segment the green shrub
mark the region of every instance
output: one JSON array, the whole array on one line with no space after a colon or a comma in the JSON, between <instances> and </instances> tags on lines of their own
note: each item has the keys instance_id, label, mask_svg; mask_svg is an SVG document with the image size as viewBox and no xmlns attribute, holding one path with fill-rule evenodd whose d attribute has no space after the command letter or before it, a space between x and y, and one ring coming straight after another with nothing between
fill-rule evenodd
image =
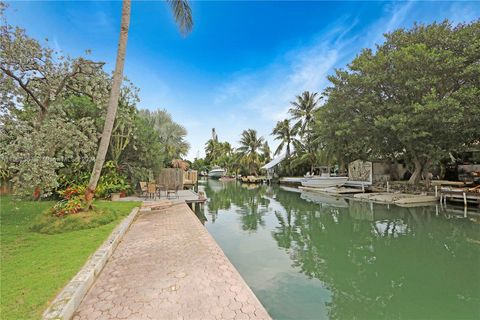
<instances>
[{"instance_id":1,"label":"green shrub","mask_svg":"<svg viewBox=\"0 0 480 320\"><path fill-rule=\"evenodd\" d=\"M127 181L127 177L123 174L119 172L117 166L111 161L107 161L103 168L103 173L99 180L96 190L95 195L99 198L108 199L112 193L127 192L131 191L131 185Z\"/></svg>"},{"instance_id":2,"label":"green shrub","mask_svg":"<svg viewBox=\"0 0 480 320\"><path fill-rule=\"evenodd\" d=\"M117 219L120 215L117 211L110 209L100 209L96 208L89 211L80 212L63 216L58 216L53 213L51 209L44 211L34 222L30 229L35 232L47 234L55 234L79 230L95 228L109 223Z\"/></svg>"}]
</instances>

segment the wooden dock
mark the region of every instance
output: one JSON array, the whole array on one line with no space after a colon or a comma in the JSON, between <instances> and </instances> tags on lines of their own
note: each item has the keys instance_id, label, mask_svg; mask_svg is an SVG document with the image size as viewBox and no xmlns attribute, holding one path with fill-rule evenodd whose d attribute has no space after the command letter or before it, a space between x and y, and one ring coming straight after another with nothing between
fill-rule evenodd
<instances>
[{"instance_id":1,"label":"wooden dock","mask_svg":"<svg viewBox=\"0 0 480 320\"><path fill-rule=\"evenodd\" d=\"M440 188L440 202L446 203L447 201L458 202L463 203L465 207L469 205L480 207L480 192L474 192L467 189L450 189Z\"/></svg>"}]
</instances>

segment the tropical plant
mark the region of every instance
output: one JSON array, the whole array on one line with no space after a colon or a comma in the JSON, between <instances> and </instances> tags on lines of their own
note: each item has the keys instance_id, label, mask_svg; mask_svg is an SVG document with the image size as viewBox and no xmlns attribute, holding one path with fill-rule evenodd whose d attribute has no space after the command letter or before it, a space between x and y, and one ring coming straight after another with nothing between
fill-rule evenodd
<instances>
[{"instance_id":1,"label":"tropical plant","mask_svg":"<svg viewBox=\"0 0 480 320\"><path fill-rule=\"evenodd\" d=\"M187 133L186 129L181 125L173 121L171 115L165 110L157 110L153 111L145 110L140 110L139 115L146 120L149 125L155 130L158 139L162 146L162 153L164 157L164 165L169 166L172 160L180 158L186 155L190 146L185 140Z\"/></svg>"},{"instance_id":2,"label":"tropical plant","mask_svg":"<svg viewBox=\"0 0 480 320\"><path fill-rule=\"evenodd\" d=\"M257 131L253 129L247 129L242 132L241 138L239 142L240 146L237 150L240 155L240 161L246 166L249 173L256 175L260 165L260 155L261 149L264 143L264 137L257 137Z\"/></svg>"},{"instance_id":3,"label":"tropical plant","mask_svg":"<svg viewBox=\"0 0 480 320\"><path fill-rule=\"evenodd\" d=\"M289 110L289 112L292 116L292 120L298 120L294 125L295 131L299 133L303 137L307 132L311 130L312 124L314 123L315 119L314 115L319 106L319 102L320 98L316 92L312 93L308 91L304 91L301 95L296 96L296 100L290 103L292 106Z\"/></svg>"},{"instance_id":4,"label":"tropical plant","mask_svg":"<svg viewBox=\"0 0 480 320\"><path fill-rule=\"evenodd\" d=\"M84 191L85 187L81 186L72 186L65 189L57 193L63 197L63 199L57 202L50 210L52 214L58 217L64 216L77 213L81 210L82 206L82 198Z\"/></svg>"},{"instance_id":5,"label":"tropical plant","mask_svg":"<svg viewBox=\"0 0 480 320\"><path fill-rule=\"evenodd\" d=\"M278 121L275 127L272 132L275 140L280 140L280 143L276 150L274 154L277 155L281 153L285 148L286 155L288 158L291 154L291 148L296 140L296 136L298 131L296 127L290 125L290 119L286 119L282 121Z\"/></svg>"},{"instance_id":6,"label":"tropical plant","mask_svg":"<svg viewBox=\"0 0 480 320\"><path fill-rule=\"evenodd\" d=\"M271 150L269 146L267 141L265 141L262 146L261 149L261 161L265 163L269 162L271 159Z\"/></svg>"},{"instance_id":7,"label":"tropical plant","mask_svg":"<svg viewBox=\"0 0 480 320\"><path fill-rule=\"evenodd\" d=\"M110 197L112 193L129 192L131 187L126 176L120 171L118 166L112 161L107 161L104 166L104 171L101 176L97 188L97 196L106 199Z\"/></svg>"},{"instance_id":8,"label":"tropical plant","mask_svg":"<svg viewBox=\"0 0 480 320\"><path fill-rule=\"evenodd\" d=\"M191 165L191 168L200 172L204 172L208 170L208 166L205 160L206 159L199 158L195 158Z\"/></svg>"}]
</instances>

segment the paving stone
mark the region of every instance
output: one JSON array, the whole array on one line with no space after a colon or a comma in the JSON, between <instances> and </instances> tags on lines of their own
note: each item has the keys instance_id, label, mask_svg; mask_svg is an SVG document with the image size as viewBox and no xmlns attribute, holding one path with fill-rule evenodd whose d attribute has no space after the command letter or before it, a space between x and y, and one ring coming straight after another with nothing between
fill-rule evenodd
<instances>
[{"instance_id":1,"label":"paving stone","mask_svg":"<svg viewBox=\"0 0 480 320\"><path fill-rule=\"evenodd\" d=\"M88 319L203 319L270 319L269 315L211 236L186 204L177 204L165 209L142 212L121 241L76 312L75 319L81 320Z\"/></svg>"}]
</instances>

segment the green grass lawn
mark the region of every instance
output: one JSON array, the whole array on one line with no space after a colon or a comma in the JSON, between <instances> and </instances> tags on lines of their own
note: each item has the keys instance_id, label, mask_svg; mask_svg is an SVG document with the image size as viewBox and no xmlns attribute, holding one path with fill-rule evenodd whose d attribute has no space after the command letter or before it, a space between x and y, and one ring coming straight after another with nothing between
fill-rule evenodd
<instances>
[{"instance_id":1,"label":"green grass lawn","mask_svg":"<svg viewBox=\"0 0 480 320\"><path fill-rule=\"evenodd\" d=\"M133 207L140 205L138 202L118 202L99 201L94 204L100 208L110 208L121 213L117 219L110 223L96 228L51 235L41 234L30 231L29 227L36 218L46 209L53 206L54 202L44 201L40 202L18 201L10 197L0 196L1 242L0 311L0 319L38 319L46 308L56 295L79 270L90 256L108 236L121 219L129 213Z\"/></svg>"}]
</instances>

